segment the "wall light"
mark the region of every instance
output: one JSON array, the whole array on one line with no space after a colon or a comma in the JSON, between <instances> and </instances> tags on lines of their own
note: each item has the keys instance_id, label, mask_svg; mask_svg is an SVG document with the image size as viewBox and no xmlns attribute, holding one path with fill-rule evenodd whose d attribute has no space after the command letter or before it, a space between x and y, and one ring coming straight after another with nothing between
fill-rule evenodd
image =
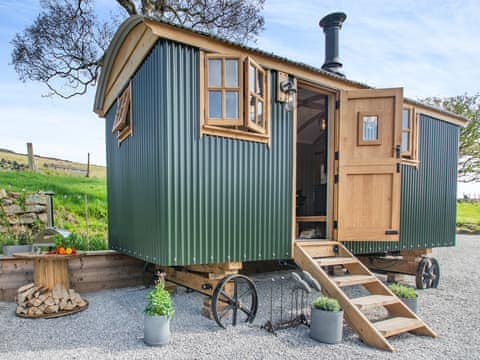
<instances>
[{"instance_id":1,"label":"wall light","mask_svg":"<svg viewBox=\"0 0 480 360\"><path fill-rule=\"evenodd\" d=\"M285 110L290 112L294 110L296 102L296 96L297 90L295 81L291 78L287 78L289 79L283 80L280 84L280 90L284 93L286 94Z\"/></svg>"}]
</instances>

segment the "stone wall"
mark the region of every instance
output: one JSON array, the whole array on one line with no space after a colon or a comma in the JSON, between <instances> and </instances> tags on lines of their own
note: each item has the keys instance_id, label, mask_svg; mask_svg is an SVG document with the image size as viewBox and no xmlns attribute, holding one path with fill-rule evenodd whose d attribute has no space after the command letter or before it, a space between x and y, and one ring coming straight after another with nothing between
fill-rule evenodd
<instances>
[{"instance_id":1,"label":"stone wall","mask_svg":"<svg viewBox=\"0 0 480 360\"><path fill-rule=\"evenodd\" d=\"M44 228L47 223L47 197L39 193L29 193L9 192L4 189L0 189L0 234L5 234L18 235L23 234L30 236Z\"/></svg>"}]
</instances>

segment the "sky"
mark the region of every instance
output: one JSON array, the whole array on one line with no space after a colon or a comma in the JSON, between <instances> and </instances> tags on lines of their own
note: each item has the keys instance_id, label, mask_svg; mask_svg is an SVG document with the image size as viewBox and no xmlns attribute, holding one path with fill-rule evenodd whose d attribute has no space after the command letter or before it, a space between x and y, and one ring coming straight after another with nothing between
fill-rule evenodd
<instances>
[{"instance_id":1,"label":"sky","mask_svg":"<svg viewBox=\"0 0 480 360\"><path fill-rule=\"evenodd\" d=\"M480 92L480 44L480 26L478 20L480 1L476 0L400 0L267 0L263 14L265 18L265 30L253 46L296 60L320 67L324 59L324 35L318 25L320 18L333 11L344 11L347 15L340 37L340 53L347 77L377 87L404 87L405 96L416 99L431 96L452 96L467 93L472 94ZM86 95L68 100L42 96L48 92L43 84L28 82L20 83L11 63L11 47L10 42L14 35L32 23L39 10L39 0L0 0L0 147L22 152L26 151L26 142L33 142L36 154L85 162L90 151L93 163L105 165L104 121L92 112L95 88L91 88ZM107 16L110 10L118 10L115 0L95 0L96 8L100 14ZM480 192L480 186L465 188L467 192Z\"/></svg>"}]
</instances>

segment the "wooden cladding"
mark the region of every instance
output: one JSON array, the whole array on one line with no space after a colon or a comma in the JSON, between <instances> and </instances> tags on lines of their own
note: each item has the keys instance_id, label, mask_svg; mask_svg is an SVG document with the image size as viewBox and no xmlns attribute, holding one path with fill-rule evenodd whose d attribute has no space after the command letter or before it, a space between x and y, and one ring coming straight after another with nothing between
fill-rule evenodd
<instances>
[{"instance_id":1,"label":"wooden cladding","mask_svg":"<svg viewBox=\"0 0 480 360\"><path fill-rule=\"evenodd\" d=\"M118 102L117 109L114 122L112 128L112 133L117 133L119 144L132 134L133 126L132 121L133 119L132 114L131 97L132 99L131 81L117 101Z\"/></svg>"}]
</instances>

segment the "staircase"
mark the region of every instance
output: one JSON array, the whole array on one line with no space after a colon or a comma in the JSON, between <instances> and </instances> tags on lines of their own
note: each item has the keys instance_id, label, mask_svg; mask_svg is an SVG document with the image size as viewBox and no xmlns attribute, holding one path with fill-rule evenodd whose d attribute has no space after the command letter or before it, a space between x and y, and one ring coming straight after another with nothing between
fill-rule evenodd
<instances>
[{"instance_id":1,"label":"staircase","mask_svg":"<svg viewBox=\"0 0 480 360\"><path fill-rule=\"evenodd\" d=\"M387 338L401 333L410 332L421 335L436 337L435 333L398 298L366 267L339 242L319 240L315 241L309 240L307 241L296 241L294 248L294 259L299 267L311 273L312 276L318 280L322 287L322 291L328 296L337 299L344 311L345 319L362 340L365 343L382 350L394 351L392 345L388 342ZM376 307L383 307L387 309L390 317L386 320L371 322L362 311ZM341 288L360 284L368 290L370 295L357 298L349 298ZM331 270L333 266L341 266L346 270L345 275L333 276L327 269Z\"/></svg>"}]
</instances>

